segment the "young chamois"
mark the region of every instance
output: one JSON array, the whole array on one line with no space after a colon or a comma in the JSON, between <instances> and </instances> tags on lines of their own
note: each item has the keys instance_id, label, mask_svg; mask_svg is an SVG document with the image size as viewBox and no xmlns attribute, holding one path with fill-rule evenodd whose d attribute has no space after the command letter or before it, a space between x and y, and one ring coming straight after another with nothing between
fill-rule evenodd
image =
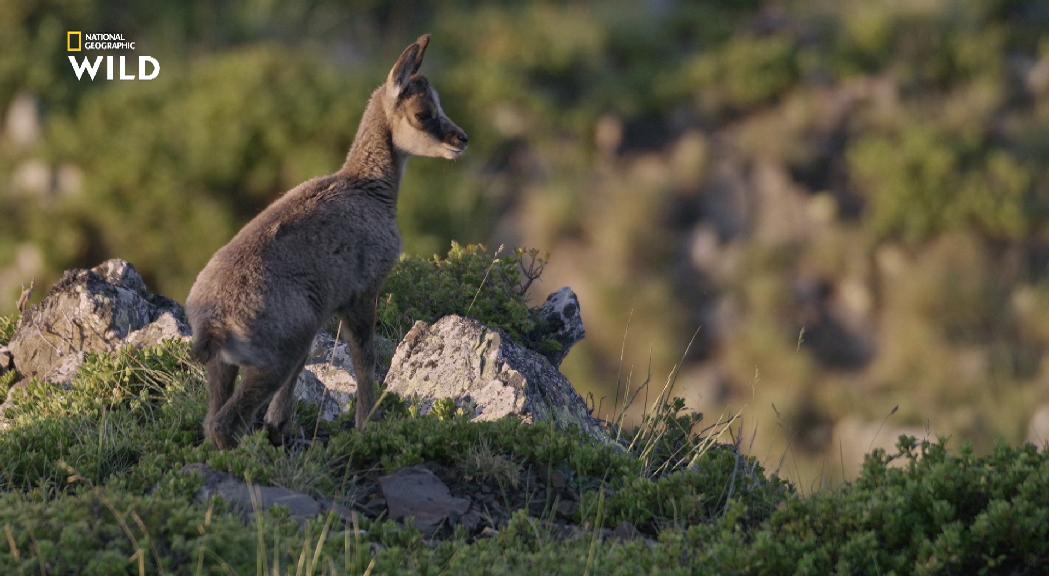
<instances>
[{"instance_id":1,"label":"young chamois","mask_svg":"<svg viewBox=\"0 0 1049 576\"><path fill-rule=\"evenodd\" d=\"M350 350L357 379L357 427L364 427L375 402L373 333L378 292L399 255L402 244L396 220L396 206L402 171L409 155L457 159L466 149L468 136L443 113L437 92L419 71L430 37L426 34L405 49L383 83L370 98L344 165L334 174L309 180L284 194L251 221L212 257L195 281L187 300L187 311L194 335L193 356L207 366L208 409L204 424L205 435L221 448L230 448L266 405L263 421L272 438L279 438L292 412L294 387L319 328L334 314L344 323L342 332ZM239 371L244 373L240 386L234 386Z\"/></svg>"}]
</instances>

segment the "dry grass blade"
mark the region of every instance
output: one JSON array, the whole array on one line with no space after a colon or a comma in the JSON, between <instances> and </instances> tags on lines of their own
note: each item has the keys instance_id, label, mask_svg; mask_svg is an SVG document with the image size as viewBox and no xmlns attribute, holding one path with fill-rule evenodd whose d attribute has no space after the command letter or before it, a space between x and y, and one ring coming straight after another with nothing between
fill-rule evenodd
<instances>
[{"instance_id":1,"label":"dry grass blade","mask_svg":"<svg viewBox=\"0 0 1049 576\"><path fill-rule=\"evenodd\" d=\"M899 409L899 405L897 403L891 410L881 421L877 430L875 434L871 439L866 449L866 452L870 452L877 438L880 434L882 430L888 419L896 413Z\"/></svg>"},{"instance_id":2,"label":"dry grass blade","mask_svg":"<svg viewBox=\"0 0 1049 576\"><path fill-rule=\"evenodd\" d=\"M605 492L603 484L599 490L598 502L596 515L593 532L588 552L587 561L583 576L588 576L591 572L596 558L598 545L601 539L601 531L603 526L605 509Z\"/></svg>"},{"instance_id":3,"label":"dry grass blade","mask_svg":"<svg viewBox=\"0 0 1049 576\"><path fill-rule=\"evenodd\" d=\"M478 286L472 299L466 311L466 315L469 315L483 288L486 283L492 269L499 260L499 256L505 247L501 244L495 253L491 262L487 268L481 282Z\"/></svg>"}]
</instances>

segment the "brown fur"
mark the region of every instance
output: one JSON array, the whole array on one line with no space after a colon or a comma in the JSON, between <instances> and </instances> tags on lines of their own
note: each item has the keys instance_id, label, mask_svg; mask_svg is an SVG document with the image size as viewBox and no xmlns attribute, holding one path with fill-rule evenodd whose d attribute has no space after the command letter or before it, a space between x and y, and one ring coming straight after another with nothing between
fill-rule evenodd
<instances>
[{"instance_id":1,"label":"brown fur","mask_svg":"<svg viewBox=\"0 0 1049 576\"><path fill-rule=\"evenodd\" d=\"M430 38L427 34L405 49L384 83L371 96L346 161L339 172L305 182L282 196L246 225L228 244L219 250L200 273L187 298L187 312L194 332L193 355L207 365L209 401L204 434L222 448L229 448L268 403L264 420L272 435L279 436L291 413L293 390L317 330L334 314L343 321L345 338L351 352L358 381L357 426L364 426L375 402L373 335L377 294L400 253L401 241L396 220L396 204L401 176L408 155L456 158L466 149L467 135L443 114L437 94L418 70ZM243 372L243 383L235 387L238 372Z\"/></svg>"}]
</instances>

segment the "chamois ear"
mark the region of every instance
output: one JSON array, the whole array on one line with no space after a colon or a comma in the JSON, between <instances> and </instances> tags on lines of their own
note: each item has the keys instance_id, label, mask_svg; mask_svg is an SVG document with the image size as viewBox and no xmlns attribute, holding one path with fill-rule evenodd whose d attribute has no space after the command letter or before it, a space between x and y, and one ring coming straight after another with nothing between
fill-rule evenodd
<instances>
[{"instance_id":1,"label":"chamois ear","mask_svg":"<svg viewBox=\"0 0 1049 576\"><path fill-rule=\"evenodd\" d=\"M393 90L395 94L406 85L411 76L417 73L421 66L427 48L430 40L430 34L424 34L404 50L391 70L387 80L387 86Z\"/></svg>"}]
</instances>

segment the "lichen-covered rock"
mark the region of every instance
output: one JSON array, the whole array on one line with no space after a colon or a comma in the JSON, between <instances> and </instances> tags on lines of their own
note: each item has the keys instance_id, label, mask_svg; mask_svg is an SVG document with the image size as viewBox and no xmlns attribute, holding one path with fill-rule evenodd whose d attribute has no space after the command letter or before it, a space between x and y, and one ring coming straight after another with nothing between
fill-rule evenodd
<instances>
[{"instance_id":1,"label":"lichen-covered rock","mask_svg":"<svg viewBox=\"0 0 1049 576\"><path fill-rule=\"evenodd\" d=\"M167 339L188 339L190 332L183 310L175 301L150 293L134 266L123 260L111 259L89 270L77 269L68 271L50 290L44 299L24 313L9 344L16 365L23 376L40 378L59 383L67 383L75 375L87 353L113 351L130 344L142 347L151 346Z\"/></svg>"},{"instance_id":2,"label":"lichen-covered rock","mask_svg":"<svg viewBox=\"0 0 1049 576\"><path fill-rule=\"evenodd\" d=\"M476 420L495 420L509 416L528 421L548 421L562 428L576 426L599 441L610 442L605 430L591 415L585 403L569 382L544 356L514 343L509 337L472 319L453 315L443 317L432 325L417 321L397 348L385 380L386 389L405 398L414 398L420 402L422 414L429 412L438 399L452 399Z\"/></svg>"},{"instance_id":3,"label":"lichen-covered rock","mask_svg":"<svg viewBox=\"0 0 1049 576\"><path fill-rule=\"evenodd\" d=\"M541 339L552 339L560 345L560 349L544 354L555 367L560 365L574 344L584 339L586 333L577 296L570 288L564 287L548 296L544 304L534 312L539 325Z\"/></svg>"},{"instance_id":4,"label":"lichen-covered rock","mask_svg":"<svg viewBox=\"0 0 1049 576\"><path fill-rule=\"evenodd\" d=\"M332 420L345 412L356 393L357 383L351 356L345 343L322 330L314 339L306 365L296 384L295 396L298 400L318 406L321 419ZM376 335L376 379L380 381L385 377L393 351L393 345L385 339Z\"/></svg>"}]
</instances>

